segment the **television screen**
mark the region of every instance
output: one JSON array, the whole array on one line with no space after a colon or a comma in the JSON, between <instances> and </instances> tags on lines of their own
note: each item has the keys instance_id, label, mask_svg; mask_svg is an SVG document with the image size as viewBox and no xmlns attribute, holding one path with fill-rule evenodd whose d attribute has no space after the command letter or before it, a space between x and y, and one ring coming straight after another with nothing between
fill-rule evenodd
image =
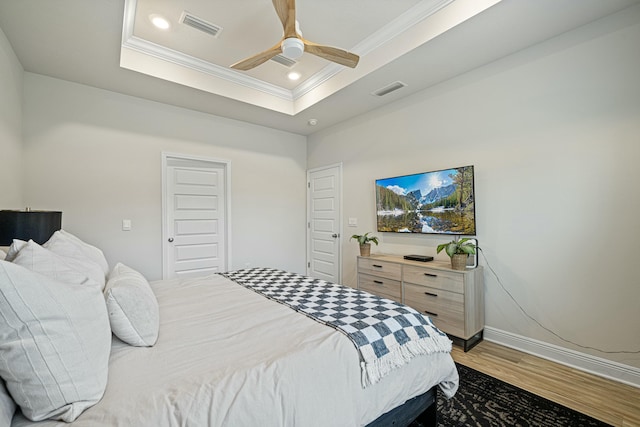
<instances>
[{"instance_id":1,"label":"television screen","mask_svg":"<svg viewBox=\"0 0 640 427\"><path fill-rule=\"evenodd\" d=\"M455 168L376 180L377 232L384 232L469 235L476 235L475 215L474 172L473 165Z\"/></svg>"}]
</instances>

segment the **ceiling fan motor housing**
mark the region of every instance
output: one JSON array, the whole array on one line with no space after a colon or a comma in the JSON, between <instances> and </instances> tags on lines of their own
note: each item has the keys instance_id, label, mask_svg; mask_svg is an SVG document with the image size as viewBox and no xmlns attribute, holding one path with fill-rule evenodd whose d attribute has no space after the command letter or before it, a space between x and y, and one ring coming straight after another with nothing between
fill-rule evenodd
<instances>
[{"instance_id":1,"label":"ceiling fan motor housing","mask_svg":"<svg viewBox=\"0 0 640 427\"><path fill-rule=\"evenodd\" d=\"M295 60L302 56L304 49L304 43L299 39L294 37L290 37L283 40L281 46L282 54L286 57L290 59Z\"/></svg>"}]
</instances>

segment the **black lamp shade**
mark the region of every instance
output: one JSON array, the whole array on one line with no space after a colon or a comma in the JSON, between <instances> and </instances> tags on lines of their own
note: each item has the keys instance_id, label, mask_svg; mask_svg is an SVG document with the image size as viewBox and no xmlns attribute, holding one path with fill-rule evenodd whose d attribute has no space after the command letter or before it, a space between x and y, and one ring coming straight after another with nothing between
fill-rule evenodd
<instances>
[{"instance_id":1,"label":"black lamp shade","mask_svg":"<svg viewBox=\"0 0 640 427\"><path fill-rule=\"evenodd\" d=\"M30 239L39 244L43 244L52 236L54 232L61 229L61 222L62 212L56 211L30 211L0 210L0 246L11 246L13 238L27 241Z\"/></svg>"}]
</instances>

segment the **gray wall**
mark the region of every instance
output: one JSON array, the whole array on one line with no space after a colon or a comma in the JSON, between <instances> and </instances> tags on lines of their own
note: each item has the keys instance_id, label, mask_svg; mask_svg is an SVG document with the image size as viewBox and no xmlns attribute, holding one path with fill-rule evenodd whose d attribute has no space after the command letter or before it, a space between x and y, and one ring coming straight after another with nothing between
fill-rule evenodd
<instances>
[{"instance_id":1,"label":"gray wall","mask_svg":"<svg viewBox=\"0 0 640 427\"><path fill-rule=\"evenodd\" d=\"M139 270L151 280L161 278L161 151L231 160L231 223L232 268L251 266L272 266L299 272L305 272L306 139L301 136L157 103L26 72L24 79L24 122L23 161L24 202L33 208L63 210L63 228L103 249L111 265L121 261ZM121 231L121 219L132 219L132 231Z\"/></svg>"},{"instance_id":2,"label":"gray wall","mask_svg":"<svg viewBox=\"0 0 640 427\"><path fill-rule=\"evenodd\" d=\"M5 36L4 32L0 28L0 209L18 209L23 208L21 184L21 150L23 69Z\"/></svg>"},{"instance_id":3,"label":"gray wall","mask_svg":"<svg viewBox=\"0 0 640 427\"><path fill-rule=\"evenodd\" d=\"M638 256L640 197L640 50L640 8L614 16L510 56L385 107L311 136L308 143L308 168L312 168L343 161L344 179L343 281L355 286L357 244L348 240L352 234L375 230L374 179L471 164L475 165L476 208L478 239L486 257L479 260L485 267L487 326L640 368L639 354L609 354L569 344L553 336L525 317L487 267L489 263L505 287L533 317L568 340L605 350L640 350L640 309L640 281L636 268ZM435 255L435 246L451 239L441 236L412 236L378 233L381 243L374 251L399 254L416 253ZM358 228L347 227L349 217L358 217Z\"/></svg>"}]
</instances>

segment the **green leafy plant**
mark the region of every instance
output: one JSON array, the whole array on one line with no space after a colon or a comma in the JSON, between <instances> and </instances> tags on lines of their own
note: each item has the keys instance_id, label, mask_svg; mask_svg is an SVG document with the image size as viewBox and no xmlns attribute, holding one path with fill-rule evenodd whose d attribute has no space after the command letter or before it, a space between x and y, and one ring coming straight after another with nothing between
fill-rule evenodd
<instances>
[{"instance_id":1,"label":"green leafy plant","mask_svg":"<svg viewBox=\"0 0 640 427\"><path fill-rule=\"evenodd\" d=\"M355 234L351 236L350 240L352 239L356 239L360 245L363 245L372 242L378 245L379 242L377 237L375 236L369 236L370 232L368 232L363 235L359 235Z\"/></svg>"},{"instance_id":2,"label":"green leafy plant","mask_svg":"<svg viewBox=\"0 0 640 427\"><path fill-rule=\"evenodd\" d=\"M444 249L449 257L453 257L453 255L458 254L463 254L467 255L476 253L477 245L472 242L470 238L456 238L448 243L441 244L437 246L437 253L439 253Z\"/></svg>"}]
</instances>

